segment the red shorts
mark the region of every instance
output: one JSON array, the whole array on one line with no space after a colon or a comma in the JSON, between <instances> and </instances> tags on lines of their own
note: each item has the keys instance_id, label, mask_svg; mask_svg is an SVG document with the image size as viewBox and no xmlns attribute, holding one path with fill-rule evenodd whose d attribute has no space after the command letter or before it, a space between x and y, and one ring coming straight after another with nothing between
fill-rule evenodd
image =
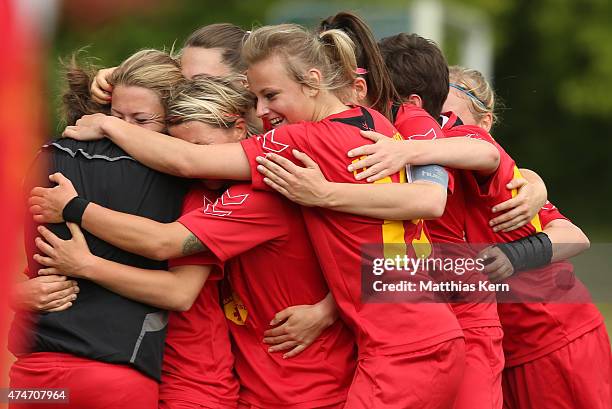
<instances>
[{"instance_id":1,"label":"red shorts","mask_svg":"<svg viewBox=\"0 0 612 409\"><path fill-rule=\"evenodd\" d=\"M466 350L465 373L455 402L454 409L502 409L502 372L504 368L504 357L502 345L503 333L501 327L483 327L481 328L470 328L464 330Z\"/></svg>"},{"instance_id":2,"label":"red shorts","mask_svg":"<svg viewBox=\"0 0 612 409\"><path fill-rule=\"evenodd\" d=\"M355 375L347 399L345 409L403 409L408 408L431 409L447 409L452 407L454 401L463 376L465 363L465 344L463 338L456 338L425 349L409 353L364 358L359 360Z\"/></svg>"},{"instance_id":3,"label":"red shorts","mask_svg":"<svg viewBox=\"0 0 612 409\"><path fill-rule=\"evenodd\" d=\"M100 362L63 353L33 353L19 358L10 368L10 388L59 388L68 390L68 403L15 403L10 405L11 408L21 408L43 409L47 408L80 409L112 408L117 409L156 409L158 404L158 383L130 366Z\"/></svg>"},{"instance_id":4,"label":"red shorts","mask_svg":"<svg viewBox=\"0 0 612 409\"><path fill-rule=\"evenodd\" d=\"M291 408L290 404L277 407L272 407L268 406L265 408L248 404L244 402L239 402L237 409L284 409ZM310 409L341 409L345 408L345 403L343 402L338 404L323 406L319 406L313 407Z\"/></svg>"},{"instance_id":5,"label":"red shorts","mask_svg":"<svg viewBox=\"0 0 612 409\"><path fill-rule=\"evenodd\" d=\"M605 325L601 325L561 348L545 356L520 365L505 369L503 373L503 382L504 408L509 409L551 408L560 409L612 409L611 388L610 378L612 374L610 344Z\"/></svg>"}]
</instances>

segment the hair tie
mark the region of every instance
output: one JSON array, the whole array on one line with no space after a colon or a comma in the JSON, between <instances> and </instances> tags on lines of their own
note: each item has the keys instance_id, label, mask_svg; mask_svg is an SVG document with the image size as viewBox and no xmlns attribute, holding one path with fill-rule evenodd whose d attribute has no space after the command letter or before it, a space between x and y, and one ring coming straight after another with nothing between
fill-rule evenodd
<instances>
[{"instance_id":1,"label":"hair tie","mask_svg":"<svg viewBox=\"0 0 612 409\"><path fill-rule=\"evenodd\" d=\"M468 90L462 86L458 84L454 83L449 83L449 86L458 90L466 95L472 99L482 108L486 110L489 110L484 102L483 102Z\"/></svg>"},{"instance_id":2,"label":"hair tie","mask_svg":"<svg viewBox=\"0 0 612 409\"><path fill-rule=\"evenodd\" d=\"M355 74L360 75L366 75L368 72L368 70L364 68L359 67L355 70Z\"/></svg>"}]
</instances>

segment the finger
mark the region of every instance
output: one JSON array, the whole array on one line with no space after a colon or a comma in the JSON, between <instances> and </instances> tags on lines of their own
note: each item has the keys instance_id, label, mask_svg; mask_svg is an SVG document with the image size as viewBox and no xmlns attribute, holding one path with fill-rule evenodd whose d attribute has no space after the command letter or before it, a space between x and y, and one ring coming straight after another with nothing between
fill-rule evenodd
<instances>
[{"instance_id":1,"label":"finger","mask_svg":"<svg viewBox=\"0 0 612 409\"><path fill-rule=\"evenodd\" d=\"M374 153L375 149L373 144L369 144L356 148L355 148L349 151L347 155L350 157L356 157L368 155Z\"/></svg>"},{"instance_id":2,"label":"finger","mask_svg":"<svg viewBox=\"0 0 612 409\"><path fill-rule=\"evenodd\" d=\"M70 180L65 177L62 173L58 172L55 173L50 175L49 176L49 180L60 185L61 185L67 182L70 183Z\"/></svg>"},{"instance_id":3,"label":"finger","mask_svg":"<svg viewBox=\"0 0 612 409\"><path fill-rule=\"evenodd\" d=\"M268 343L266 341L267 338L273 338L279 336L286 335L287 333L286 328L287 330L287 326L288 325L284 324L277 327L266 330L263 334L264 336L264 342Z\"/></svg>"},{"instance_id":4,"label":"finger","mask_svg":"<svg viewBox=\"0 0 612 409\"><path fill-rule=\"evenodd\" d=\"M63 290L54 292L49 294L49 300L51 301L64 299L70 297L70 301L76 299L76 296L75 287L71 287ZM60 305L57 305L52 308L59 306Z\"/></svg>"},{"instance_id":5,"label":"finger","mask_svg":"<svg viewBox=\"0 0 612 409\"><path fill-rule=\"evenodd\" d=\"M307 347L309 345L299 344L290 351L283 355L283 358L286 359L293 357L299 354L304 351Z\"/></svg>"},{"instance_id":6,"label":"finger","mask_svg":"<svg viewBox=\"0 0 612 409\"><path fill-rule=\"evenodd\" d=\"M260 172L264 177L264 179L267 179L273 182L277 185L285 189L286 189L290 186L289 185L288 181L279 176L263 166L264 165L258 165L257 168L258 172Z\"/></svg>"},{"instance_id":7,"label":"finger","mask_svg":"<svg viewBox=\"0 0 612 409\"><path fill-rule=\"evenodd\" d=\"M69 282L71 281L66 281L67 277L63 275L59 275L56 273L48 273L50 274L45 274L45 275L38 278L41 282L49 283L54 282L60 282L64 281ZM57 272L56 268L51 270L56 270Z\"/></svg>"},{"instance_id":8,"label":"finger","mask_svg":"<svg viewBox=\"0 0 612 409\"><path fill-rule=\"evenodd\" d=\"M290 335L287 334L274 337L267 337L264 339L264 343L268 344L275 345L281 344L288 341L292 341L292 339Z\"/></svg>"},{"instance_id":9,"label":"finger","mask_svg":"<svg viewBox=\"0 0 612 409\"><path fill-rule=\"evenodd\" d=\"M522 213L522 208L520 207L515 207L510 210L509 210L502 214L490 220L489 224L492 227L501 223L503 223L507 221L516 217Z\"/></svg>"},{"instance_id":10,"label":"finger","mask_svg":"<svg viewBox=\"0 0 612 409\"><path fill-rule=\"evenodd\" d=\"M35 244L37 248L45 254L53 258L56 258L57 254L54 248L47 243L39 237L35 237Z\"/></svg>"},{"instance_id":11,"label":"finger","mask_svg":"<svg viewBox=\"0 0 612 409\"><path fill-rule=\"evenodd\" d=\"M523 226L529 222L528 218L521 214L513 219L501 224L492 229L496 232L508 229L516 230L515 229Z\"/></svg>"},{"instance_id":12,"label":"finger","mask_svg":"<svg viewBox=\"0 0 612 409\"><path fill-rule=\"evenodd\" d=\"M517 189L529 183L528 182L527 180L521 177L518 178L515 178L510 181L506 186L506 188L510 190Z\"/></svg>"},{"instance_id":13,"label":"finger","mask_svg":"<svg viewBox=\"0 0 612 409\"><path fill-rule=\"evenodd\" d=\"M295 305L294 307L289 307L276 313L272 320L270 322L270 326L274 326L286 320L292 315L294 310Z\"/></svg>"},{"instance_id":14,"label":"finger","mask_svg":"<svg viewBox=\"0 0 612 409\"><path fill-rule=\"evenodd\" d=\"M76 126L67 126L63 132L62 135L64 137L74 139L78 139L78 127Z\"/></svg>"},{"instance_id":15,"label":"finger","mask_svg":"<svg viewBox=\"0 0 612 409\"><path fill-rule=\"evenodd\" d=\"M44 201L43 197L39 196L30 196L28 199L28 205L31 206L39 206L43 204L44 202Z\"/></svg>"},{"instance_id":16,"label":"finger","mask_svg":"<svg viewBox=\"0 0 612 409\"><path fill-rule=\"evenodd\" d=\"M35 187L31 190L30 195L31 196L44 196L46 193L48 189L48 188L39 187Z\"/></svg>"},{"instance_id":17,"label":"finger","mask_svg":"<svg viewBox=\"0 0 612 409\"><path fill-rule=\"evenodd\" d=\"M44 226L38 226L37 230L41 235L47 243L48 243L55 248L59 245L65 241L63 240L58 237L52 232Z\"/></svg>"},{"instance_id":18,"label":"finger","mask_svg":"<svg viewBox=\"0 0 612 409\"><path fill-rule=\"evenodd\" d=\"M48 222L47 218L44 215L40 214L34 214L33 216L33 220L37 223L39 224L46 223Z\"/></svg>"},{"instance_id":19,"label":"finger","mask_svg":"<svg viewBox=\"0 0 612 409\"><path fill-rule=\"evenodd\" d=\"M292 153L295 158L299 160L308 168L314 169L318 169L319 167L317 163L305 153L297 150L293 148Z\"/></svg>"},{"instance_id":20,"label":"finger","mask_svg":"<svg viewBox=\"0 0 612 409\"><path fill-rule=\"evenodd\" d=\"M69 308L73 305L72 302L68 302L59 307L47 310L45 311L50 312L58 312L66 310Z\"/></svg>"},{"instance_id":21,"label":"finger","mask_svg":"<svg viewBox=\"0 0 612 409\"><path fill-rule=\"evenodd\" d=\"M383 138L387 137L379 133L373 131L369 131L361 130L360 132L361 136L371 140L375 142Z\"/></svg>"},{"instance_id":22,"label":"finger","mask_svg":"<svg viewBox=\"0 0 612 409\"><path fill-rule=\"evenodd\" d=\"M358 180L369 179L366 181L370 182L369 178L385 170L383 166L378 163L355 175L355 179Z\"/></svg>"},{"instance_id":23,"label":"finger","mask_svg":"<svg viewBox=\"0 0 612 409\"><path fill-rule=\"evenodd\" d=\"M268 352L272 352L270 353L282 351L293 348L297 345L298 345L297 341L287 341L270 347L269 349L268 347Z\"/></svg>"},{"instance_id":24,"label":"finger","mask_svg":"<svg viewBox=\"0 0 612 409\"><path fill-rule=\"evenodd\" d=\"M38 254L33 254L33 259L40 264L50 267L55 267L55 261L51 258L42 256Z\"/></svg>"},{"instance_id":25,"label":"finger","mask_svg":"<svg viewBox=\"0 0 612 409\"><path fill-rule=\"evenodd\" d=\"M42 215L43 209L42 207L38 205L34 205L29 208L29 212L33 215Z\"/></svg>"},{"instance_id":26,"label":"finger","mask_svg":"<svg viewBox=\"0 0 612 409\"><path fill-rule=\"evenodd\" d=\"M260 157L262 156L256 158L256 160L260 165L265 167L266 169L280 177L286 179L291 176L292 172L295 170L296 166L291 163L292 168L288 165L289 169L285 168L274 162L266 157Z\"/></svg>"},{"instance_id":27,"label":"finger","mask_svg":"<svg viewBox=\"0 0 612 409\"><path fill-rule=\"evenodd\" d=\"M376 164L380 162L379 158L372 154L357 161L348 166L350 171L361 170L367 168Z\"/></svg>"},{"instance_id":28,"label":"finger","mask_svg":"<svg viewBox=\"0 0 612 409\"><path fill-rule=\"evenodd\" d=\"M66 223L72 235L72 239L76 241L77 242L84 242L85 238L80 227L75 223L68 222Z\"/></svg>"},{"instance_id":29,"label":"finger","mask_svg":"<svg viewBox=\"0 0 612 409\"><path fill-rule=\"evenodd\" d=\"M494 273L503 265L503 261L501 257L493 258L493 262L485 266L484 271L487 275L493 274Z\"/></svg>"},{"instance_id":30,"label":"finger","mask_svg":"<svg viewBox=\"0 0 612 409\"><path fill-rule=\"evenodd\" d=\"M268 160L267 161L277 165L286 171L290 173L294 173L299 167L288 159L274 153L270 153L265 156L264 161Z\"/></svg>"},{"instance_id":31,"label":"finger","mask_svg":"<svg viewBox=\"0 0 612 409\"><path fill-rule=\"evenodd\" d=\"M290 200L292 200L293 196L284 188L276 183L267 177L263 179L264 183L265 183L273 189L281 194Z\"/></svg>"}]
</instances>

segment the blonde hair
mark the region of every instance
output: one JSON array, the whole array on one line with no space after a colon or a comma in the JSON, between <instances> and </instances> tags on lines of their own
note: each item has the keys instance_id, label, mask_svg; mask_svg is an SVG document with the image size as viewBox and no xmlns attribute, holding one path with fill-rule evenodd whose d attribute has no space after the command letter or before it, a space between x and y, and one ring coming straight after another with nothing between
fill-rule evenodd
<instances>
[{"instance_id":1,"label":"blonde hair","mask_svg":"<svg viewBox=\"0 0 612 409\"><path fill-rule=\"evenodd\" d=\"M477 70L458 66L451 66L449 69L449 79L451 87L456 86L464 94L468 103L468 108L478 122L482 120L484 116L488 113L492 114L493 123L497 123L498 119L495 110L496 96L493 89L484 77L482 73Z\"/></svg>"},{"instance_id":2,"label":"blonde hair","mask_svg":"<svg viewBox=\"0 0 612 409\"><path fill-rule=\"evenodd\" d=\"M245 118L247 114L255 105L255 97L243 86L247 78L243 75L236 74L226 77L219 77L200 75L190 79L184 79L177 85L168 102L167 109L168 125L176 125L190 121L199 121L220 128L232 128L238 119ZM256 133L251 124L247 124L249 133Z\"/></svg>"},{"instance_id":3,"label":"blonde hair","mask_svg":"<svg viewBox=\"0 0 612 409\"><path fill-rule=\"evenodd\" d=\"M246 38L242 51L243 60L248 66L275 55L281 56L285 61L285 66L290 76L298 83L314 89L328 90L337 94L346 92L347 87L352 87L356 74L357 67L354 44L348 35L340 30L334 29L325 31L317 35L296 24L282 24L273 26L266 26L256 29ZM315 68L321 71L322 79L320 83L316 83L305 74L310 68Z\"/></svg>"},{"instance_id":4,"label":"blonde hair","mask_svg":"<svg viewBox=\"0 0 612 409\"><path fill-rule=\"evenodd\" d=\"M178 62L168 54L162 51L149 49L139 51L128 58L112 73L109 83L114 87L119 85L140 87L148 89L154 92L160 99L163 106L166 106L172 90L183 77L180 70Z\"/></svg>"}]
</instances>

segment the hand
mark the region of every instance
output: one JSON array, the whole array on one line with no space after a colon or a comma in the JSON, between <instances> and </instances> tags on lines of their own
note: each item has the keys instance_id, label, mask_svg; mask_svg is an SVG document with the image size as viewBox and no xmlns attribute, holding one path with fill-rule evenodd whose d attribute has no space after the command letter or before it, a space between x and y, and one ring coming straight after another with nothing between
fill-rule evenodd
<instances>
[{"instance_id":1,"label":"hand","mask_svg":"<svg viewBox=\"0 0 612 409\"><path fill-rule=\"evenodd\" d=\"M108 81L114 71L118 67L108 68L99 70L94 79L91 85L90 90L91 96L93 101L100 104L106 104L110 103L111 99L112 87Z\"/></svg>"},{"instance_id":2,"label":"hand","mask_svg":"<svg viewBox=\"0 0 612 409\"><path fill-rule=\"evenodd\" d=\"M43 275L64 274L71 277L84 278L88 278L86 274L93 262L95 257L90 252L85 239L79 227L73 223L66 223L72 235L72 239L68 240L63 240L58 237L49 230L43 226L38 226L38 232L43 236L44 240L39 237L35 238L35 243L39 250L47 256L35 254L33 259L37 262L47 267L38 271L38 275Z\"/></svg>"},{"instance_id":3,"label":"hand","mask_svg":"<svg viewBox=\"0 0 612 409\"><path fill-rule=\"evenodd\" d=\"M514 272L514 268L505 254L497 247L492 246L483 250L479 253L478 258L482 258L484 260L492 260L485 265L483 272L488 275L488 278L490 282L494 283L502 281L511 276Z\"/></svg>"},{"instance_id":4,"label":"hand","mask_svg":"<svg viewBox=\"0 0 612 409\"><path fill-rule=\"evenodd\" d=\"M71 138L76 140L85 141L96 140L104 138L103 125L104 121L111 117L101 113L98 113L90 115L85 115L78 120L74 126L67 126L62 134L63 137Z\"/></svg>"},{"instance_id":5,"label":"hand","mask_svg":"<svg viewBox=\"0 0 612 409\"><path fill-rule=\"evenodd\" d=\"M31 191L31 195L28 201L30 212L34 215L33 218L37 223L58 223L63 221L63 210L68 202L78 195L70 180L60 173L55 173L49 176L49 180L57 184L54 188L48 188L36 187Z\"/></svg>"},{"instance_id":6,"label":"hand","mask_svg":"<svg viewBox=\"0 0 612 409\"><path fill-rule=\"evenodd\" d=\"M493 213L500 213L502 214L490 220L489 224L495 232L503 231L508 232L518 229L531 221L540 210L543 204L532 184L523 178L516 178L506 185L508 190L519 189L516 196L497 205L492 208Z\"/></svg>"},{"instance_id":7,"label":"hand","mask_svg":"<svg viewBox=\"0 0 612 409\"><path fill-rule=\"evenodd\" d=\"M306 154L293 149L293 156L303 163L305 167L298 166L289 160L277 154L269 154L264 158L258 156L256 160L260 164L256 169L265 176L264 182L290 200L303 206L320 206L325 202L327 195L329 183L325 178L317 164Z\"/></svg>"},{"instance_id":8,"label":"hand","mask_svg":"<svg viewBox=\"0 0 612 409\"><path fill-rule=\"evenodd\" d=\"M337 312L335 309L330 314L328 307L325 305L327 298L322 301L314 305L301 305L289 307L276 314L270 325L273 326L283 323L280 325L264 332L264 343L272 345L269 349L269 353L290 350L282 356L285 359L296 356L303 351L315 341L323 331L334 323L337 318Z\"/></svg>"},{"instance_id":9,"label":"hand","mask_svg":"<svg viewBox=\"0 0 612 409\"><path fill-rule=\"evenodd\" d=\"M407 162L404 148L409 141L399 141L376 132L370 131L360 131L362 136L375 142L374 144L363 145L348 152L350 158L367 156L348 166L348 171L353 172L360 169L366 169L355 176L356 181L367 178L367 182L372 182L384 178L397 172L404 168Z\"/></svg>"},{"instance_id":10,"label":"hand","mask_svg":"<svg viewBox=\"0 0 612 409\"><path fill-rule=\"evenodd\" d=\"M11 294L11 304L14 310L19 310L39 312L56 312L68 309L76 299L79 288L76 281L68 280L66 276L60 275L50 275L46 276L41 276L16 283Z\"/></svg>"}]
</instances>

